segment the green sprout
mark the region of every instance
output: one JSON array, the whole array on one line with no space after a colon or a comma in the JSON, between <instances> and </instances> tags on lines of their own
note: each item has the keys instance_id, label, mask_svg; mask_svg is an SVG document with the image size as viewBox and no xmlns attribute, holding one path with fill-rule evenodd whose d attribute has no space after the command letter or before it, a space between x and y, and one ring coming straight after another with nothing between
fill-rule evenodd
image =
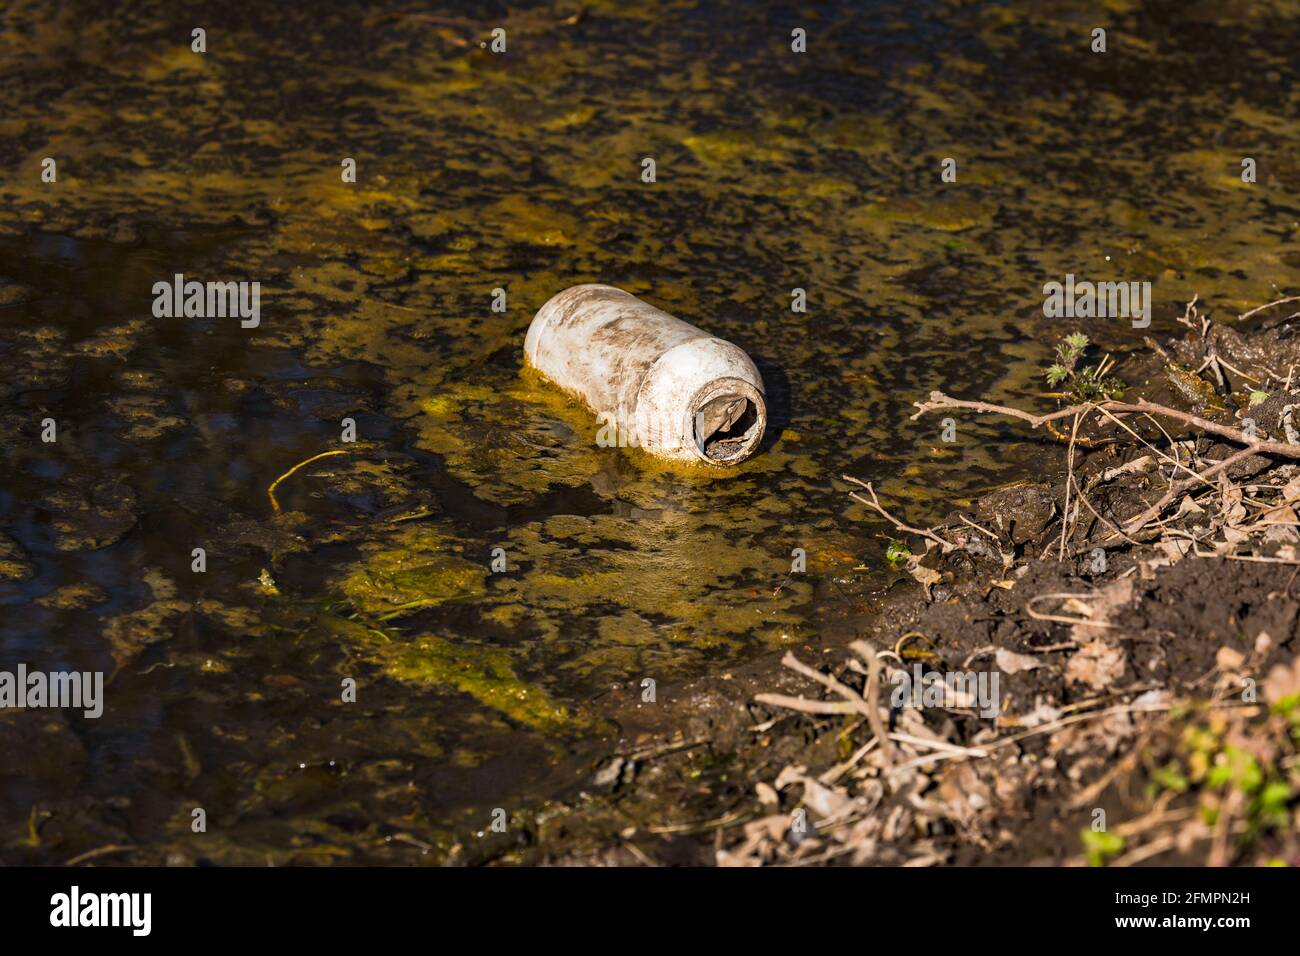
<instances>
[{"instance_id":1,"label":"green sprout","mask_svg":"<svg viewBox=\"0 0 1300 956\"><path fill-rule=\"evenodd\" d=\"M1247 840L1253 839L1264 830L1285 830L1289 825L1290 806L1296 796L1293 782L1283 778L1282 767L1271 761L1262 763L1255 755L1240 747L1222 740L1220 736L1206 728L1191 726L1183 730L1183 742L1188 754L1188 780L1204 784L1204 797L1198 807L1201 820L1209 827L1217 826L1221 813L1222 799L1214 799L1208 791L1219 791L1220 798L1234 791L1244 800Z\"/></svg>"},{"instance_id":2,"label":"green sprout","mask_svg":"<svg viewBox=\"0 0 1300 956\"><path fill-rule=\"evenodd\" d=\"M1123 391L1123 386L1107 375L1113 363L1108 355L1095 366L1081 366L1080 362L1090 342L1086 335L1076 332L1066 335L1056 347L1055 360L1046 370L1045 375L1048 385L1054 388L1063 386L1064 396L1074 402L1102 401L1119 397Z\"/></svg>"},{"instance_id":3,"label":"green sprout","mask_svg":"<svg viewBox=\"0 0 1300 956\"><path fill-rule=\"evenodd\" d=\"M895 540L890 540L885 551L885 557L890 566L896 570L905 565L912 554L909 548L902 542Z\"/></svg>"},{"instance_id":4,"label":"green sprout","mask_svg":"<svg viewBox=\"0 0 1300 956\"><path fill-rule=\"evenodd\" d=\"M1082 841L1084 850L1090 866L1097 867L1105 865L1108 859L1119 855L1124 851L1126 844L1125 838L1105 831L1096 831L1086 828L1082 833Z\"/></svg>"}]
</instances>

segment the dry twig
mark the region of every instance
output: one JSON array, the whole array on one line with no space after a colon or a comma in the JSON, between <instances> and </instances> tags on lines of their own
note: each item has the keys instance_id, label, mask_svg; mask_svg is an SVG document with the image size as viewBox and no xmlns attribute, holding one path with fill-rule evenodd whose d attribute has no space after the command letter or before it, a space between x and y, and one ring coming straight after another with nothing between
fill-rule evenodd
<instances>
[{"instance_id":1,"label":"dry twig","mask_svg":"<svg viewBox=\"0 0 1300 956\"><path fill-rule=\"evenodd\" d=\"M1035 428L1049 422L1069 417L1089 409L1115 413L1139 413L1155 415L1175 420L1242 445L1251 445L1259 451L1266 451L1294 459L1300 459L1300 446L1280 442L1255 440L1247 437L1238 429L1216 423L1195 415L1142 399L1135 403L1112 401L1082 403L1042 415L1037 415L1014 407L985 402L955 399L938 391L932 391L927 401L914 403L919 410L910 419L915 420L930 412L946 409L966 409L984 413L1000 414L1026 421Z\"/></svg>"},{"instance_id":2,"label":"dry twig","mask_svg":"<svg viewBox=\"0 0 1300 956\"><path fill-rule=\"evenodd\" d=\"M929 530L912 527L900 521L887 512L880 503L871 483L843 474L842 479L866 489L871 496L870 501L854 492L850 492L850 497L874 509L897 529L904 532L924 537L939 545L944 553L955 550L957 546Z\"/></svg>"}]
</instances>

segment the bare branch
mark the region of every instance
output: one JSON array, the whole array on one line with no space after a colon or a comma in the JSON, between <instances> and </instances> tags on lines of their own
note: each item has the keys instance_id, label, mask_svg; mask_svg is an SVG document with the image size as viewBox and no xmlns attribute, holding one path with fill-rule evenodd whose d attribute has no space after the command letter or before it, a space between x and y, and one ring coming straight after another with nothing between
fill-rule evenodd
<instances>
[{"instance_id":1,"label":"bare branch","mask_svg":"<svg viewBox=\"0 0 1300 956\"><path fill-rule=\"evenodd\" d=\"M1252 309L1238 316L1238 321L1246 319L1262 311L1284 304L1300 301L1300 296L1289 296Z\"/></svg>"},{"instance_id":2,"label":"bare branch","mask_svg":"<svg viewBox=\"0 0 1300 956\"><path fill-rule=\"evenodd\" d=\"M1097 409L1104 412L1155 415L1172 419L1240 444L1250 446L1257 452L1269 452L1293 459L1300 459L1300 446L1282 442L1253 440L1247 437L1238 429L1216 423L1195 415L1142 399L1134 404L1114 401L1088 402L1058 410L1044 415L1036 415L1017 408L989 403L956 399L937 391L932 391L927 401L914 403L919 410L910 419L915 420L929 412L946 409L967 409L985 413L1000 414L1026 421L1035 428L1046 423L1071 416L1089 409Z\"/></svg>"},{"instance_id":3,"label":"bare branch","mask_svg":"<svg viewBox=\"0 0 1300 956\"><path fill-rule=\"evenodd\" d=\"M879 502L878 498L870 482L864 482L852 476L843 475L841 479L865 488L871 496L870 501L854 492L850 492L851 498L872 508L893 525L898 530L924 537L938 544L944 553L956 550L957 546L939 536L932 531L909 526L890 515Z\"/></svg>"}]
</instances>

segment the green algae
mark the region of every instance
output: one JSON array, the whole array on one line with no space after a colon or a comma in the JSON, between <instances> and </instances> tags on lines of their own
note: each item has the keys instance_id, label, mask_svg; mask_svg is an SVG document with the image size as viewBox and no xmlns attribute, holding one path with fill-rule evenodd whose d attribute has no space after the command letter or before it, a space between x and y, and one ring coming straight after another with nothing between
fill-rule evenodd
<instances>
[{"instance_id":1,"label":"green algae","mask_svg":"<svg viewBox=\"0 0 1300 956\"><path fill-rule=\"evenodd\" d=\"M707 165L730 167L734 170L737 164L748 161L779 162L787 158L789 152L776 141L755 131L741 132L722 132L693 134L682 139L682 144Z\"/></svg>"},{"instance_id":2,"label":"green algae","mask_svg":"<svg viewBox=\"0 0 1300 956\"><path fill-rule=\"evenodd\" d=\"M458 546L450 536L427 527L417 525L406 527L387 540L366 544L366 557L338 581L337 587L355 610L365 616L384 621L401 617L451 601L468 599L483 594L486 572L485 566L472 563L455 553Z\"/></svg>"},{"instance_id":3,"label":"green algae","mask_svg":"<svg viewBox=\"0 0 1300 956\"><path fill-rule=\"evenodd\" d=\"M462 645L444 638L423 634L400 644L385 645L378 657L384 672L396 679L440 687L451 687L527 726L549 732L568 732L580 727L582 722L565 706L558 703L538 688L520 680L515 673L508 653L497 649Z\"/></svg>"},{"instance_id":4,"label":"green algae","mask_svg":"<svg viewBox=\"0 0 1300 956\"><path fill-rule=\"evenodd\" d=\"M898 223L910 225L917 225L946 232L958 232L986 223L992 211L988 205L964 196L921 200L906 198L882 198L870 206L866 207L854 223L860 222L869 227L874 222Z\"/></svg>"},{"instance_id":5,"label":"green algae","mask_svg":"<svg viewBox=\"0 0 1300 956\"><path fill-rule=\"evenodd\" d=\"M592 729L592 719L583 711L557 701L542 688L519 677L510 650L424 633L408 637L391 634L342 618L328 617L316 620L315 626L340 638L387 677L431 690L454 690L468 695L480 704L524 726L546 733L566 735Z\"/></svg>"}]
</instances>

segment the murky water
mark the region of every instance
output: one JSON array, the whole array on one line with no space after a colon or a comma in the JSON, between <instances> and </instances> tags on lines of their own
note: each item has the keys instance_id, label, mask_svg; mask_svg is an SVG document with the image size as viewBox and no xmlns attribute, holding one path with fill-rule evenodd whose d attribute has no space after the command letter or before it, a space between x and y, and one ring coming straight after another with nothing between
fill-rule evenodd
<instances>
[{"instance_id":1,"label":"murky water","mask_svg":"<svg viewBox=\"0 0 1300 956\"><path fill-rule=\"evenodd\" d=\"M917 524L940 517L947 503L1036 469L1047 447L998 422L960 422L956 444L939 441L939 422L909 422L910 404L933 388L996 400L1040 401L1041 370L1063 328L1042 318L1042 283L1066 275L1154 282L1158 333L1195 291L1226 315L1262 300L1300 268L1295 3L1129 4L1036 3L826 3L792 14L784 4L591 3L414 11L412 3L279 5L126 3L108 18L102 4L18 2L0 9L0 357L0 616L0 665L101 670L110 675L102 719L67 711L0 712L0 860L57 863L100 849L100 862L416 862L439 859L491 818L562 790L617 736L606 693L721 671L770 651L842 638L897 576L882 559L888 527L845 497L844 472L876 481L884 497ZM598 448L593 417L520 370L524 329L552 293L586 280L613 283L743 346L763 370L773 415L764 452L729 473L673 470L628 449ZM260 281L262 320L154 318L152 284L178 273L192 279ZM1097 320L1084 329L1111 349L1140 347L1142 332ZM505 55L481 47L496 26L508 31ZM1108 27L1109 53L1088 52L1095 26ZM790 29L807 28L809 53L790 53ZM1257 158L1259 183L1240 182L1243 156ZM330 450L275 489L267 487L297 463ZM957 183L939 181L944 157L958 159ZM206 28L208 53L190 51L192 28ZM792 289L807 290L808 313L790 311ZM790 575L794 548L807 551L807 573ZM641 182L642 158L656 159L657 183ZM43 158L57 160L57 182L41 182ZM207 811L207 833L191 833L194 808ZM346 157L357 162L356 184L340 181ZM55 419L58 442L41 442L44 419Z\"/></svg>"}]
</instances>

